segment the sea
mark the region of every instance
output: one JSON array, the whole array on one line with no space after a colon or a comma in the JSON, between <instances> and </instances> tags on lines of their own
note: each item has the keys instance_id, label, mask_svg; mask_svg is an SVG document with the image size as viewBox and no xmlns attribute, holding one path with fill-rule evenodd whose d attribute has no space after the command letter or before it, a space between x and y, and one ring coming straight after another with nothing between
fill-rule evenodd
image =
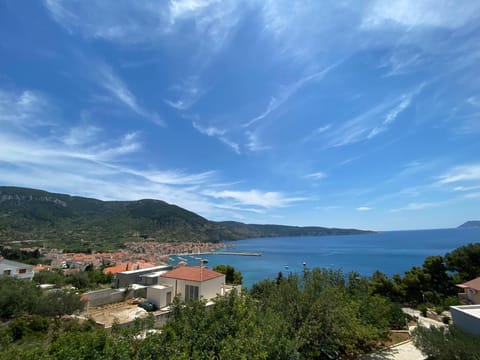
<instances>
[{"instance_id":1,"label":"sea","mask_svg":"<svg viewBox=\"0 0 480 360\"><path fill-rule=\"evenodd\" d=\"M284 275L303 271L304 266L309 268L318 267L332 269L340 269L345 273L355 271L364 276L371 276L377 269L390 276L397 274L402 275L413 266L421 266L427 256L443 255L463 245L471 243L480 242L480 228L456 228L452 229L418 230L410 231L388 231L370 234L331 236L262 238L225 242L226 245L233 246L220 250L227 252L234 252L261 253L261 256L211 255L201 255L202 259L208 260L207 267L212 268L220 264L228 264L241 272L243 276L243 285L248 288L257 282L267 278L275 279L280 271ZM200 257L196 256L182 256L191 265L198 265ZM173 256L173 260L179 261Z\"/></svg>"}]
</instances>

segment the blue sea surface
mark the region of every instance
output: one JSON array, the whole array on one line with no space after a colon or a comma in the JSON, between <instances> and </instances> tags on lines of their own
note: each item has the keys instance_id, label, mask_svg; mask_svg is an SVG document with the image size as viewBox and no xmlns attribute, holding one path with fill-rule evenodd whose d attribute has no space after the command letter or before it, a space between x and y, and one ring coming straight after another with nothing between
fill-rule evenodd
<instances>
[{"instance_id":1,"label":"blue sea surface","mask_svg":"<svg viewBox=\"0 0 480 360\"><path fill-rule=\"evenodd\" d=\"M262 256L207 255L201 256L209 261L208 267L212 268L220 264L228 264L233 266L243 274L244 286L249 288L255 283L266 278L275 278L280 271L285 275L291 272L302 272L304 261L308 268L319 267L337 269L341 269L345 272L356 271L365 276L369 276L377 269L390 276L394 274L402 274L413 266L421 266L426 257L434 255L443 255L463 245L480 241L480 228L459 228L457 229L445 229L383 232L375 234L311 237L297 237L263 238L226 242L234 247L221 250L224 251L247 252L260 252ZM198 259L186 257L190 265L198 264Z\"/></svg>"}]
</instances>

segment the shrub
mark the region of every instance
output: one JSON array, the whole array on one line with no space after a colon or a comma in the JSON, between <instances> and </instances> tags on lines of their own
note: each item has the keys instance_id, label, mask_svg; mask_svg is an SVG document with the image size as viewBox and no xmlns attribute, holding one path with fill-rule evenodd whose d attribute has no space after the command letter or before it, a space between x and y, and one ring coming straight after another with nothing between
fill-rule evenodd
<instances>
[{"instance_id":1,"label":"shrub","mask_svg":"<svg viewBox=\"0 0 480 360\"><path fill-rule=\"evenodd\" d=\"M459 304L459 300L457 296L449 296L444 300L443 304L446 309L449 309L450 306L454 306Z\"/></svg>"},{"instance_id":2,"label":"shrub","mask_svg":"<svg viewBox=\"0 0 480 360\"><path fill-rule=\"evenodd\" d=\"M427 316L427 313L428 309L426 305L425 304L421 304L418 306L418 310L420 311L422 316L425 317Z\"/></svg>"},{"instance_id":3,"label":"shrub","mask_svg":"<svg viewBox=\"0 0 480 360\"><path fill-rule=\"evenodd\" d=\"M439 306L435 307L435 312L437 315L441 315L443 313L444 309L442 306Z\"/></svg>"}]
</instances>

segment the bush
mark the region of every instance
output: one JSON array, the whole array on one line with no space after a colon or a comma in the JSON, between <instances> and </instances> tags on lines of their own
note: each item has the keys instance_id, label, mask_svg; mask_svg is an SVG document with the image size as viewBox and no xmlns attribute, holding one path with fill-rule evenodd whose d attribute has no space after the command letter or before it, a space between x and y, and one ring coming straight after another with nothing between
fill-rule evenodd
<instances>
[{"instance_id":1,"label":"bush","mask_svg":"<svg viewBox=\"0 0 480 360\"><path fill-rule=\"evenodd\" d=\"M17 341L23 338L36 332L45 333L49 328L50 324L48 319L44 317L37 315L23 315L9 322L8 327L8 333L13 341Z\"/></svg>"},{"instance_id":2,"label":"bush","mask_svg":"<svg viewBox=\"0 0 480 360\"><path fill-rule=\"evenodd\" d=\"M428 309L426 305L425 304L421 304L418 306L418 310L422 313L420 314L424 317L427 317L427 313Z\"/></svg>"},{"instance_id":3,"label":"bush","mask_svg":"<svg viewBox=\"0 0 480 360\"><path fill-rule=\"evenodd\" d=\"M430 359L441 360L450 360L454 359L469 360L478 360L480 357L478 351L478 345L480 340L480 336L477 336L466 333L454 325L448 328L424 327L418 327L414 332L414 343L421 351L425 355Z\"/></svg>"},{"instance_id":4,"label":"bush","mask_svg":"<svg viewBox=\"0 0 480 360\"><path fill-rule=\"evenodd\" d=\"M436 314L439 315L441 315L443 313L444 309L442 306L437 306L436 308L435 306L435 310L434 308Z\"/></svg>"}]
</instances>

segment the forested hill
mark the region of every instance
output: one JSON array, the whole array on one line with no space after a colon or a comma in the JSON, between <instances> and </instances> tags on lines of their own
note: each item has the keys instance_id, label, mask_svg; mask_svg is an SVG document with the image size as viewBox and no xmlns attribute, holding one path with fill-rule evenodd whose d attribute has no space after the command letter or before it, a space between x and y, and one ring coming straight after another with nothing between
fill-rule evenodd
<instances>
[{"instance_id":1,"label":"forested hill","mask_svg":"<svg viewBox=\"0 0 480 360\"><path fill-rule=\"evenodd\" d=\"M465 228L476 227L480 227L480 220L471 220L473 221L468 221L463 224L458 227L460 228Z\"/></svg>"},{"instance_id":2,"label":"forested hill","mask_svg":"<svg viewBox=\"0 0 480 360\"><path fill-rule=\"evenodd\" d=\"M367 231L318 227L301 227L274 225L255 225L236 222L213 222L180 207L158 200L118 201L103 201L95 199L46 192L41 190L13 187L0 187L0 241L25 240L45 240L52 244L65 245L70 247L113 248L124 242L137 238L149 238L161 241L221 241L258 237L297 236L308 235L312 236L329 235L359 234Z\"/></svg>"}]
</instances>

